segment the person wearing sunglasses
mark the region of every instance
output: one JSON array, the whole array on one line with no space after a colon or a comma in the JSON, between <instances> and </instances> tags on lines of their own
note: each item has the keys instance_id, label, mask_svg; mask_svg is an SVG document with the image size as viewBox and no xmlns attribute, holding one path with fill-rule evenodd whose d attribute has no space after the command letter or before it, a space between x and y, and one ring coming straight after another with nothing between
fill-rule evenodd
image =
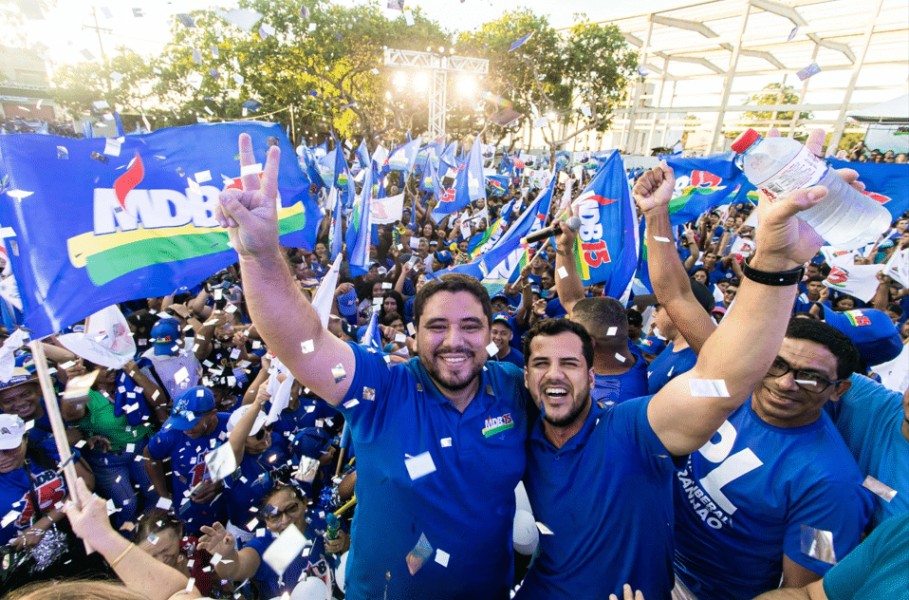
<instances>
[{"instance_id":1,"label":"person wearing sunglasses","mask_svg":"<svg viewBox=\"0 0 909 600\"><path fill-rule=\"evenodd\" d=\"M318 577L326 586L326 590L332 590L335 570L341 555L349 549L350 541L349 535L341 529L334 540L326 540L324 521L314 514L307 512L308 498L298 487L291 485L277 485L264 497L258 517L267 527L266 535L254 537L249 544L238 551L233 535L218 523L204 528L199 547L213 554L220 554L222 558L214 568L220 578L238 582L252 580L257 584L260 598L275 598L292 592L305 573L311 577ZM277 538L291 526L295 527L305 539L309 550L299 553L280 575L263 558L266 551Z\"/></svg>"},{"instance_id":2,"label":"person wearing sunglasses","mask_svg":"<svg viewBox=\"0 0 909 600\"><path fill-rule=\"evenodd\" d=\"M228 442L233 450L238 470L224 479L228 518L227 529L244 544L254 537L256 529L248 530L246 526L265 496L276 485L272 471L286 463L288 457L282 444L273 433L273 424L267 424L267 415L262 409L265 399L260 395L250 404L241 406L231 414L227 427L230 436Z\"/></svg>"}]
</instances>

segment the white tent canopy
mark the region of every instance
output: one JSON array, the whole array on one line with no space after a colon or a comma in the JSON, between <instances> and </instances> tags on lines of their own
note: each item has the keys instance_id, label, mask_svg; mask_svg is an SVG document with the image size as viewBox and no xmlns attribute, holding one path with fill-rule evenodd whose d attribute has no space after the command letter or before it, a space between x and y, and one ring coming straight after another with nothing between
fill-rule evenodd
<instances>
[{"instance_id":1,"label":"white tent canopy","mask_svg":"<svg viewBox=\"0 0 909 600\"><path fill-rule=\"evenodd\" d=\"M852 111L847 115L855 121L864 122L868 122L909 123L909 93L886 102L878 104L862 110Z\"/></svg>"}]
</instances>

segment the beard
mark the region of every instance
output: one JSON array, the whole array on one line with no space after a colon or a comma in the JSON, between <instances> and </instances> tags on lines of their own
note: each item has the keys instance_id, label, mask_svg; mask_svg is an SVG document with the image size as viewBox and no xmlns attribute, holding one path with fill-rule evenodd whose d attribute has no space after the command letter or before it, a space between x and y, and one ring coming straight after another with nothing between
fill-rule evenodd
<instances>
[{"instance_id":1,"label":"beard","mask_svg":"<svg viewBox=\"0 0 909 600\"><path fill-rule=\"evenodd\" d=\"M587 405L584 399L589 398L589 389L582 394L575 396L575 400L572 404L569 413L561 417L557 418L548 413L544 414L543 419L551 425L561 428L567 427L575 423L581 416Z\"/></svg>"},{"instance_id":2,"label":"beard","mask_svg":"<svg viewBox=\"0 0 909 600\"><path fill-rule=\"evenodd\" d=\"M467 355L466 362L471 364L472 368L464 375L443 374L436 361L444 361L439 355L446 352L439 351L430 356L428 360L424 360L421 356L421 362L429 375L437 385L445 390L455 392L463 390L472 384L481 375L484 363L474 364L475 353L465 349L458 349Z\"/></svg>"}]
</instances>

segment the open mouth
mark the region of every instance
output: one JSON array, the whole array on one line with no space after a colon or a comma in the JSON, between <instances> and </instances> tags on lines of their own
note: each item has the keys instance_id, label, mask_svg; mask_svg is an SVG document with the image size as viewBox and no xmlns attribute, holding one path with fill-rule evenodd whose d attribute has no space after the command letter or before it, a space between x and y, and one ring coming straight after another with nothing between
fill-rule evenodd
<instances>
[{"instance_id":1,"label":"open mouth","mask_svg":"<svg viewBox=\"0 0 909 600\"><path fill-rule=\"evenodd\" d=\"M553 403L557 403L569 397L569 391L567 387L558 385L551 385L543 388L543 396Z\"/></svg>"}]
</instances>

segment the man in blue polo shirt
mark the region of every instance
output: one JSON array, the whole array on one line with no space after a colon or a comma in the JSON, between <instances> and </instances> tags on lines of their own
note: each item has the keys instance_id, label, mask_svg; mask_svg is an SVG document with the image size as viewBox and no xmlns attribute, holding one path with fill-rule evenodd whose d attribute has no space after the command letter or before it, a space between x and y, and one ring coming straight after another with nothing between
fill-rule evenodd
<instances>
[{"instance_id":1,"label":"man in blue polo shirt","mask_svg":"<svg viewBox=\"0 0 909 600\"><path fill-rule=\"evenodd\" d=\"M760 202L761 224L757 246L738 295L737 305L704 345L694 369L670 381L657 395L627 401L609 410L589 398L594 379L592 345L585 329L567 321L543 321L525 336L526 386L542 413L532 429L525 486L537 521L553 534L540 536L540 551L517 596L522 600L594 599L620 593L625 582L642 591L648 600L669 599L673 583L672 481L674 468L681 466L683 458L708 442L732 412L746 402L778 350L801 271L800 265L814 254L823 240L808 228L800 228L795 213L815 204L824 194L811 188L774 203ZM641 203L655 192L671 196L675 182L647 173L634 189ZM567 254L577 236L561 224L556 247Z\"/></svg>"},{"instance_id":2,"label":"man in blue polo shirt","mask_svg":"<svg viewBox=\"0 0 909 600\"><path fill-rule=\"evenodd\" d=\"M227 504L221 493L223 489L223 482L212 482L204 456L228 439L227 426L231 413L216 413L214 394L205 387L193 387L182 392L175 402L171 415L159 431L149 442L143 452L146 461L146 469L152 482L161 498L172 499L174 510L190 531L199 531L202 525L209 526L216 521L226 522ZM170 459L173 494L167 489L163 459Z\"/></svg>"},{"instance_id":3,"label":"man in blue polo shirt","mask_svg":"<svg viewBox=\"0 0 909 600\"><path fill-rule=\"evenodd\" d=\"M514 334L512 322L512 317L505 312L499 312L494 314L491 329L491 338L497 349L497 353L489 358L490 360L503 361L513 364L519 368L523 369L524 365L524 360L521 354L512 344Z\"/></svg>"},{"instance_id":4,"label":"man in blue polo shirt","mask_svg":"<svg viewBox=\"0 0 909 600\"><path fill-rule=\"evenodd\" d=\"M357 511L352 527L352 544L347 566L346 597L352 600L370 598L507 599L513 582L511 534L515 505L514 489L525 470L527 421L521 374L512 364L487 362L492 312L488 294L475 278L448 274L421 287L414 304L418 359L390 366L383 357L355 344L345 344L321 327L318 315L296 286L279 249L276 204L279 149L271 147L261 180L255 174L243 178L244 190L228 190L221 194L218 218L238 252L250 313L262 338L300 382L345 414L357 452ZM240 165L251 165L258 162L249 136L240 135Z\"/></svg>"}]
</instances>

